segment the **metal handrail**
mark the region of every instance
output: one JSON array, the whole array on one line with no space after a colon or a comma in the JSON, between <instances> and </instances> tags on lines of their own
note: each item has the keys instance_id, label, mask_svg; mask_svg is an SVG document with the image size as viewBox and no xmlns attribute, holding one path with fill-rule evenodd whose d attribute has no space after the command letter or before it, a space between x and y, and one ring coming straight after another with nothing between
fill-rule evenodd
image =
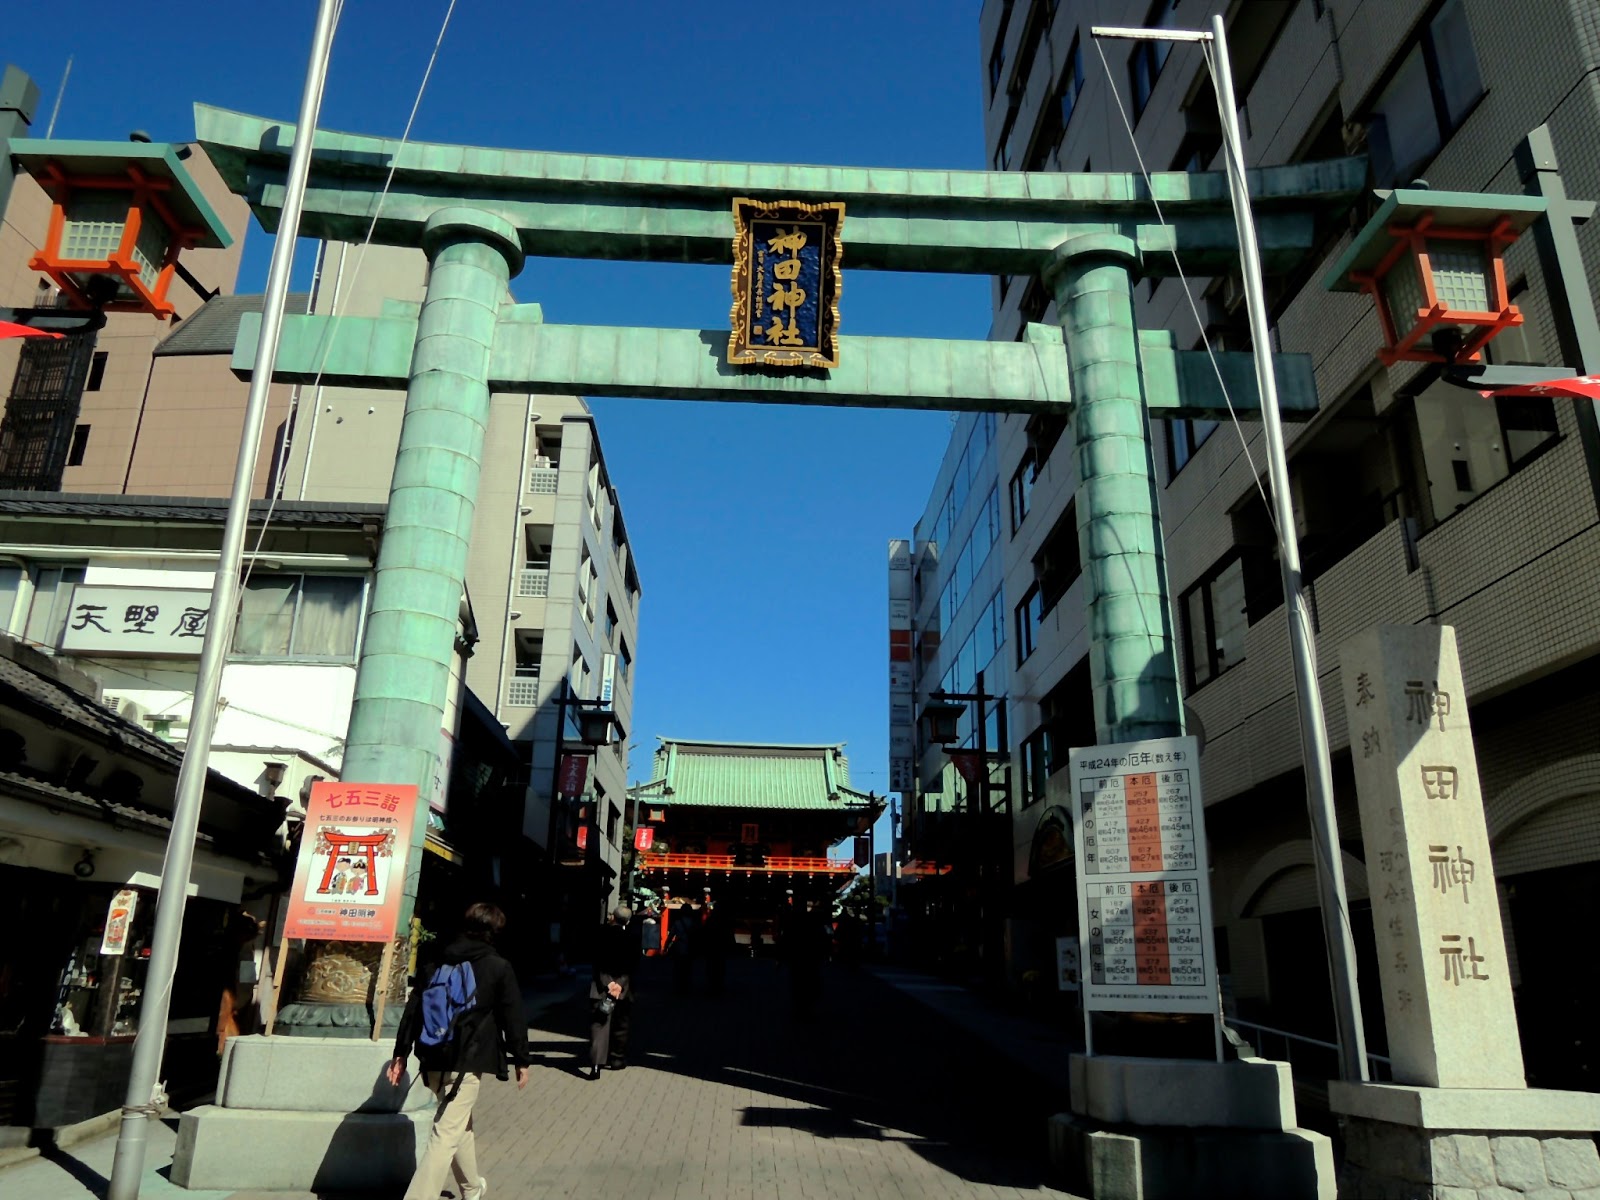
<instances>
[{"instance_id":1,"label":"metal handrail","mask_svg":"<svg viewBox=\"0 0 1600 1200\"><path fill-rule=\"evenodd\" d=\"M1293 1073L1294 1061L1291 1051L1293 1043L1300 1043L1330 1052L1337 1056L1340 1048L1337 1043L1279 1029L1254 1022L1233 1018L1226 1018L1226 1024L1239 1029L1274 1036L1283 1040L1285 1052L1283 1057L1290 1065ZM1371 1074L1375 1081L1380 1077L1379 1066L1383 1067L1382 1076L1386 1078L1392 1075L1392 1061L1389 1057L1369 1052L1367 1057Z\"/></svg>"}]
</instances>

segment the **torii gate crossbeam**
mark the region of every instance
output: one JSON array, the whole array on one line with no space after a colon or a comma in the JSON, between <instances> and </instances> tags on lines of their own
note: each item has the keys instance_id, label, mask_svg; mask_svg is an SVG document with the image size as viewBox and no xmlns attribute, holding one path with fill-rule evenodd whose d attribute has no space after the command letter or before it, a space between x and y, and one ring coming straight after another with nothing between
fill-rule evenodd
<instances>
[{"instance_id":1,"label":"torii gate crossbeam","mask_svg":"<svg viewBox=\"0 0 1600 1200\"><path fill-rule=\"evenodd\" d=\"M1088 606L1089 658L1099 741L1121 742L1182 732L1181 697L1148 427L1151 415L1222 415L1209 359L1175 349L1170 334L1136 329L1133 281L1183 271L1212 275L1237 269L1237 237L1227 183L1222 174L1092 175L860 169L610 158L411 143L318 131L300 235L362 241L376 213L375 241L426 249L432 268L422 307L370 319L304 317L287 324L279 378L312 378L329 346L326 381L407 389L406 409L344 762L346 779L425 783L432 774L478 482L490 389L1070 414L1078 482L1076 508ZM724 333L543 326L536 306L507 301L509 281L531 255L712 263L732 261L734 197L846 201L845 263L849 268L1040 276L1054 293L1061 333L1033 326L1021 345L882 338L844 338L840 366L824 372L732 367L718 353ZM1249 176L1266 269L1299 266L1360 192L1365 163L1348 159L1258 170ZM247 198L266 228L275 229L293 126L197 105L197 136L231 188ZM1316 408L1308 360L1279 355L1277 374L1302 417ZM1221 356L1239 411L1256 405L1245 362Z\"/></svg>"}]
</instances>

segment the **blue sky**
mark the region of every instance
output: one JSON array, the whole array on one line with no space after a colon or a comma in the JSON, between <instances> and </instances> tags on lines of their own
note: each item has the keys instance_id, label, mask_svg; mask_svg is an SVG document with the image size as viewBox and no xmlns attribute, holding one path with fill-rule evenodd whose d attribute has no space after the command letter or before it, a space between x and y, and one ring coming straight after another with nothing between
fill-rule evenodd
<instances>
[{"instance_id":1,"label":"blue sky","mask_svg":"<svg viewBox=\"0 0 1600 1200\"><path fill-rule=\"evenodd\" d=\"M949 433L948 414L602 399L591 402L637 556L644 590L637 661L632 776L647 777L655 735L848 744L855 785L883 792L887 785L886 538L911 535ZM577 5L459 0L411 136L423 140L623 155L909 167L981 168L983 160L976 0L875 0L769 9L710 0L683 5L595 0ZM125 4L74 0L69 21L59 6L20 6L8 14L7 58L36 77L43 95L34 134L42 137L68 55L75 56L55 136L115 138L139 127L160 141L192 138L192 101L294 119L316 10L314 0L153 8L134 18ZM449 0L346 0L320 123L329 128L390 136L401 134ZM540 302L551 322L726 328L729 304L726 268L533 260L513 285L520 300ZM984 338L991 320L987 280L849 271L847 217L842 326L845 333ZM247 239L241 291L262 287L271 241L255 226ZM301 249L296 280L309 279L310 254Z\"/></svg>"}]
</instances>

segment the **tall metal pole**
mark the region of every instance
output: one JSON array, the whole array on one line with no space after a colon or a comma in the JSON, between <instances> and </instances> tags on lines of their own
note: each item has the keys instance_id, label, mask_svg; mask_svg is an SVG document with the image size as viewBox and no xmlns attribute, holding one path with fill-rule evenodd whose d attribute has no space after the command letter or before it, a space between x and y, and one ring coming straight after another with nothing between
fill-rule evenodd
<instances>
[{"instance_id":1,"label":"tall metal pole","mask_svg":"<svg viewBox=\"0 0 1600 1200\"><path fill-rule=\"evenodd\" d=\"M1545 285L1552 299L1551 320L1559 343L1560 361L1583 375L1600 372L1600 322L1586 273L1574 218L1588 219L1595 207L1591 202L1573 201L1568 197L1547 124L1530 131L1515 156L1526 194L1544 197L1549 205L1543 218L1531 230L1545 276ZM1574 407L1596 507L1600 510L1600 400L1576 399Z\"/></svg>"},{"instance_id":2,"label":"tall metal pole","mask_svg":"<svg viewBox=\"0 0 1600 1200\"><path fill-rule=\"evenodd\" d=\"M1258 247L1251 212L1223 17L1212 17L1212 61L1241 256L1242 276L1256 368L1294 674L1299 702L1299 720L1322 917L1329 958L1342 1080L1367 1081L1368 1074L1363 1025L1358 999L1355 958L1334 804L1330 757L1308 610L1301 589L1301 571L1277 393Z\"/></svg>"},{"instance_id":3,"label":"tall metal pole","mask_svg":"<svg viewBox=\"0 0 1600 1200\"><path fill-rule=\"evenodd\" d=\"M167 1031L172 982L176 972L182 923L211 745L218 713L223 668L233 632L250 497L265 418L324 83L341 0L321 0L289 163L286 195L269 268L261 328L213 592L210 614L198 670L189 733L181 765L129 1081L123 1108L107 1200L136 1200L141 1189L148 1124L160 1112L159 1074Z\"/></svg>"}]
</instances>

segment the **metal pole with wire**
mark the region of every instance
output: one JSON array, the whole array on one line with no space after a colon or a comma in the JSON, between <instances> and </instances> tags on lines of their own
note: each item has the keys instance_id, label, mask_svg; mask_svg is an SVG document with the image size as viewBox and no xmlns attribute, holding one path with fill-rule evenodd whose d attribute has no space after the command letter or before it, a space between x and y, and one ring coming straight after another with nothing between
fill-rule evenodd
<instances>
[{"instance_id":1,"label":"metal pole with wire","mask_svg":"<svg viewBox=\"0 0 1600 1200\"><path fill-rule=\"evenodd\" d=\"M176 970L184 910L226 658L234 627L250 498L288 289L314 137L341 0L320 0L289 166L282 216L271 258L263 306L263 314L206 633L198 670L188 737L179 776L130 1075L123 1108L107 1200L136 1200L140 1192L148 1127L164 1100L158 1081L167 1030L172 981Z\"/></svg>"},{"instance_id":2,"label":"metal pole with wire","mask_svg":"<svg viewBox=\"0 0 1600 1200\"><path fill-rule=\"evenodd\" d=\"M1308 608L1303 594L1298 542L1288 481L1288 467L1279 409L1259 252L1251 211L1224 20L1213 16L1211 32L1092 27L1092 36L1201 43L1215 84L1229 182L1241 256L1241 270L1260 397L1260 411L1270 483L1270 503L1276 529L1292 662L1298 700L1302 750L1322 918L1329 962L1342 1080L1367 1081L1368 1073L1363 1023L1358 1000L1356 957L1350 924L1334 802L1330 756Z\"/></svg>"}]
</instances>

